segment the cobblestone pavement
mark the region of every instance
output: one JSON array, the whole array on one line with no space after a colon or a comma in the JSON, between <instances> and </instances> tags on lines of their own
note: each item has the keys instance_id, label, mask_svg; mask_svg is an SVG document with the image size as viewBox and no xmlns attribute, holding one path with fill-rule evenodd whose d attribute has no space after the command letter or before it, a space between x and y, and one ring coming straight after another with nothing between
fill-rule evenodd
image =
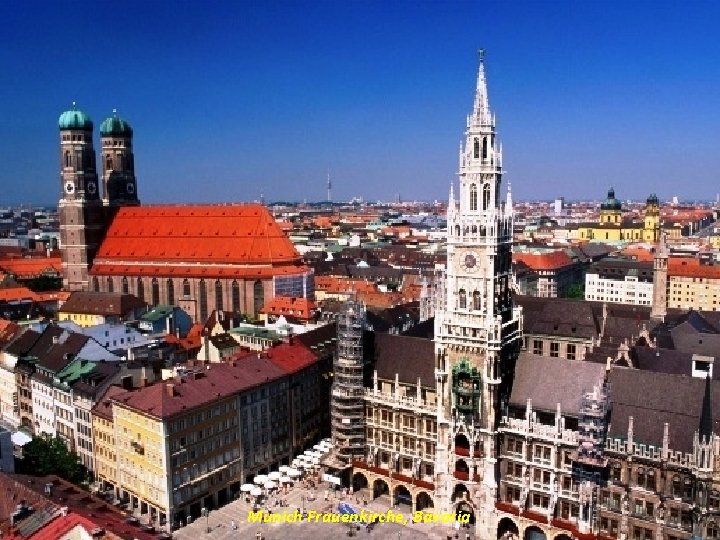
<instances>
[{"instance_id":1,"label":"cobblestone pavement","mask_svg":"<svg viewBox=\"0 0 720 540\"><path fill-rule=\"evenodd\" d=\"M252 504L241 498L211 512L207 518L199 518L192 523L175 531L172 537L178 540L221 540L240 539L255 540L259 532L263 540L333 540L348 537L349 525L341 523L330 523L316 522L306 519L296 523L258 523L248 522L248 514L252 509ZM286 494L271 497L267 504L273 512L291 514L300 509L304 498L304 507L307 513L312 511L337 513L338 505L341 501L346 501L359 511L386 513L390 510L395 514L400 513L407 519L407 524L393 523L377 523L369 533L364 526L352 532L356 538L399 540L446 540L449 531L454 536L455 530L446 525L426 523L412 523L412 513L409 506L401 505L395 509L390 508L388 498L379 498L364 505L362 500L369 495L363 492L345 497L330 495L326 503L325 498L326 488L307 489L297 485ZM282 498L288 503L286 507L275 506L275 500ZM466 534L461 532L458 538L465 540ZM232 520L237 528L232 530Z\"/></svg>"}]
</instances>

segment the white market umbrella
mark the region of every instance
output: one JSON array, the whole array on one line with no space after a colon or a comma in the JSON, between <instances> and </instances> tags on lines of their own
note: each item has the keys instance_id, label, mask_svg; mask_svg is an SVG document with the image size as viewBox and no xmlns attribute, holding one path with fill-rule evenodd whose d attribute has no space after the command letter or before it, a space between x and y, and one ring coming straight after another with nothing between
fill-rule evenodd
<instances>
[{"instance_id":1,"label":"white market umbrella","mask_svg":"<svg viewBox=\"0 0 720 540\"><path fill-rule=\"evenodd\" d=\"M268 478L273 481L275 481L279 480L282 475L280 472L276 471L273 471L269 473Z\"/></svg>"},{"instance_id":2,"label":"white market umbrella","mask_svg":"<svg viewBox=\"0 0 720 540\"><path fill-rule=\"evenodd\" d=\"M296 478L300 476L302 474L296 469L289 469L291 470L287 471L287 475L292 478Z\"/></svg>"},{"instance_id":3,"label":"white market umbrella","mask_svg":"<svg viewBox=\"0 0 720 540\"><path fill-rule=\"evenodd\" d=\"M280 482L284 484L291 483L293 482L292 478L291 478L288 476L283 476L280 478Z\"/></svg>"},{"instance_id":4,"label":"white market umbrella","mask_svg":"<svg viewBox=\"0 0 720 540\"><path fill-rule=\"evenodd\" d=\"M313 449L316 451L322 451L324 448L325 447L321 444L317 444L313 446Z\"/></svg>"},{"instance_id":5,"label":"white market umbrella","mask_svg":"<svg viewBox=\"0 0 720 540\"><path fill-rule=\"evenodd\" d=\"M251 491L250 494L253 496L258 497L262 495L262 489L258 487L254 487Z\"/></svg>"},{"instance_id":6,"label":"white market umbrella","mask_svg":"<svg viewBox=\"0 0 720 540\"><path fill-rule=\"evenodd\" d=\"M254 484L259 485L261 485L268 481L268 477L265 475L256 475L254 479Z\"/></svg>"},{"instance_id":7,"label":"white market umbrella","mask_svg":"<svg viewBox=\"0 0 720 540\"><path fill-rule=\"evenodd\" d=\"M264 484L265 489L269 489L267 490L273 489L277 487L277 483L273 481L269 480Z\"/></svg>"},{"instance_id":8,"label":"white market umbrella","mask_svg":"<svg viewBox=\"0 0 720 540\"><path fill-rule=\"evenodd\" d=\"M281 473L282 473L286 474L288 470L292 469L290 468L292 467L285 465L283 465L279 467L280 474Z\"/></svg>"},{"instance_id":9,"label":"white market umbrella","mask_svg":"<svg viewBox=\"0 0 720 540\"><path fill-rule=\"evenodd\" d=\"M252 484L243 484L241 487L241 492L250 492L254 489L254 485Z\"/></svg>"}]
</instances>

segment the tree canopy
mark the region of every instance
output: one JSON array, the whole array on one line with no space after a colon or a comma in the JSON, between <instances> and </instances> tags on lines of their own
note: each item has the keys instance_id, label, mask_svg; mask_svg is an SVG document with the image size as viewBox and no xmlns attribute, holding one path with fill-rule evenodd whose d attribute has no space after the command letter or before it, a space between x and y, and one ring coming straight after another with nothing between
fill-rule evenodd
<instances>
[{"instance_id":1,"label":"tree canopy","mask_svg":"<svg viewBox=\"0 0 720 540\"><path fill-rule=\"evenodd\" d=\"M78 454L69 450L63 440L57 436L53 438L35 437L23 447L23 458L19 461L17 469L18 473L40 476L55 474L73 483L80 483L87 480L87 470L80 462Z\"/></svg>"}]
</instances>

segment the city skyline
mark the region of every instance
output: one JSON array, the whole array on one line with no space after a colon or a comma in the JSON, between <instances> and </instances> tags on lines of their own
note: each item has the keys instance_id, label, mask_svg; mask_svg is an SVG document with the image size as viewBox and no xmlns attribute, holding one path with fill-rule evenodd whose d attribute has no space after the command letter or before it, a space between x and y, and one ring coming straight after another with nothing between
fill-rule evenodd
<instances>
[{"instance_id":1,"label":"city skyline","mask_svg":"<svg viewBox=\"0 0 720 540\"><path fill-rule=\"evenodd\" d=\"M103 3L86 11L81 4L38 3L0 8L8 25L0 60L9 78L0 95L9 110L22 111L23 123L7 121L0 128L4 204L52 202L58 196L57 117L74 102L94 119L96 140L99 123L115 109L134 126L139 195L143 202L225 202L249 200L324 200L329 168L336 202L352 198L444 200L455 174L457 150L464 126L457 121L469 107L478 47L486 48L490 100L501 128L507 174L515 199L601 199L612 184L619 198L641 200L653 191L663 198L714 200L719 159L714 150L720 108L710 90L720 81L712 13L719 8L704 2L691 3L679 14L671 2L572 6L568 3L469 4L356 3L351 5L282 3L234 7L222 2L209 12L199 3L181 3L169 14L166 4L132 4L121 14Z\"/></svg>"}]
</instances>

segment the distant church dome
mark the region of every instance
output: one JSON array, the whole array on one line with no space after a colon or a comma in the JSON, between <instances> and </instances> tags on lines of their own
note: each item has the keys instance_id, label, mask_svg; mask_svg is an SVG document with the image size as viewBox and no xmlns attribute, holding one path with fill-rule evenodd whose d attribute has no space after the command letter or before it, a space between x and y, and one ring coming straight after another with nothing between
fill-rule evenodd
<instances>
[{"instance_id":1,"label":"distant church dome","mask_svg":"<svg viewBox=\"0 0 720 540\"><path fill-rule=\"evenodd\" d=\"M73 101L73 108L62 113L59 118L58 123L60 130L86 130L91 131L93 128L93 122L87 114L77 109Z\"/></svg>"},{"instance_id":2,"label":"distant church dome","mask_svg":"<svg viewBox=\"0 0 720 540\"><path fill-rule=\"evenodd\" d=\"M614 189L611 187L608 192L607 198L601 205L601 210L621 210L622 207L621 202L616 199Z\"/></svg>"},{"instance_id":3,"label":"distant church dome","mask_svg":"<svg viewBox=\"0 0 720 540\"><path fill-rule=\"evenodd\" d=\"M105 119L100 126L100 132L103 137L111 136L128 137L132 136L132 129L128 122L120 118L115 110L113 110L113 115Z\"/></svg>"},{"instance_id":4,"label":"distant church dome","mask_svg":"<svg viewBox=\"0 0 720 540\"><path fill-rule=\"evenodd\" d=\"M651 194L647 199L646 204L649 205L659 205L659 200L656 194Z\"/></svg>"}]
</instances>

